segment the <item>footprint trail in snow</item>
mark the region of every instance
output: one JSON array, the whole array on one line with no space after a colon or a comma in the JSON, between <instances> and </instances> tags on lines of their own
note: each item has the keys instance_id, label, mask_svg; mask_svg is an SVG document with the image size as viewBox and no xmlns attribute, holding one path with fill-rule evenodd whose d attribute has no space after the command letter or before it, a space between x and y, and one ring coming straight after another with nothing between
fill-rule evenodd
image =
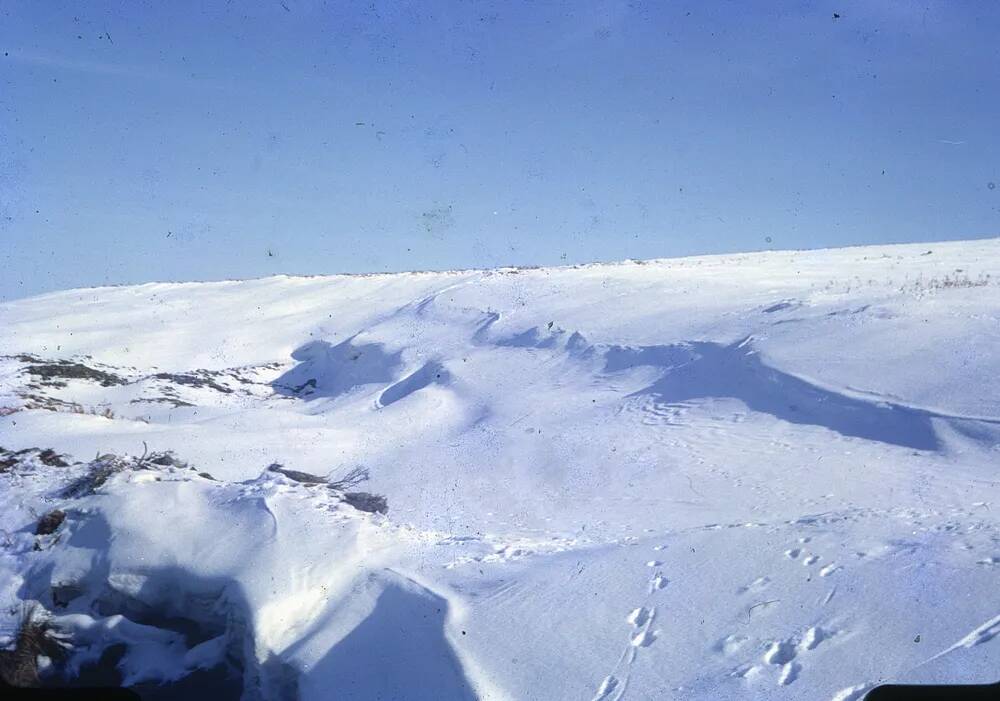
<instances>
[{"instance_id":1,"label":"footprint trail in snow","mask_svg":"<svg viewBox=\"0 0 1000 701\"><path fill-rule=\"evenodd\" d=\"M659 560L651 560L645 563L647 568L653 569L653 573L648 581L648 593L641 605L635 608L626 616L625 621L631 628L627 642L611 673L602 680L592 701L618 701L622 699L627 689L632 667L640 650L651 647L658 639L660 632L653 627L656 620L657 610L652 603L655 597L666 588L669 582L660 569L663 562ZM654 550L661 551L664 546L655 546Z\"/></svg>"}]
</instances>

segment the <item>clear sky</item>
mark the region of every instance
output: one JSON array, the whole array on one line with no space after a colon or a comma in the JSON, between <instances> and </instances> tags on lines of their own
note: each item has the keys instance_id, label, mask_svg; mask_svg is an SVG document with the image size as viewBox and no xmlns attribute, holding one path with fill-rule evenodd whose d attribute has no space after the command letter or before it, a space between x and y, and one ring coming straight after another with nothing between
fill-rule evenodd
<instances>
[{"instance_id":1,"label":"clear sky","mask_svg":"<svg viewBox=\"0 0 1000 701\"><path fill-rule=\"evenodd\" d=\"M1000 4L991 2L535 2L323 2L312 0L241 2L49 2L1 0L0 13L0 300L76 286L148 281L531 264L540 265L746 250L983 237L1000 235Z\"/></svg>"}]
</instances>

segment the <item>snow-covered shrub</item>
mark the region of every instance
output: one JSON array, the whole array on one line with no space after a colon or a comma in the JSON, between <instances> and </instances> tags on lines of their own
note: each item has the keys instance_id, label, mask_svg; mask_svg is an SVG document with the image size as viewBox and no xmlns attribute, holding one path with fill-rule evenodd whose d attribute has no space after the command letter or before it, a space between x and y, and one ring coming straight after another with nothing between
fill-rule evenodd
<instances>
[{"instance_id":1,"label":"snow-covered shrub","mask_svg":"<svg viewBox=\"0 0 1000 701\"><path fill-rule=\"evenodd\" d=\"M99 488L113 475L128 469L136 469L135 461L124 458L111 454L104 454L89 463L87 472L69 484L62 493L64 497L75 498L92 494Z\"/></svg>"},{"instance_id":2,"label":"snow-covered shrub","mask_svg":"<svg viewBox=\"0 0 1000 701\"><path fill-rule=\"evenodd\" d=\"M346 491L367 481L371 477L368 469L360 466L353 468L342 477L332 481L317 475L284 468L280 463L273 463L266 469L271 472L276 472L295 481L309 486L324 485L337 493L344 502L361 511L372 513L386 514L388 510L387 498L383 495L359 491Z\"/></svg>"}]
</instances>

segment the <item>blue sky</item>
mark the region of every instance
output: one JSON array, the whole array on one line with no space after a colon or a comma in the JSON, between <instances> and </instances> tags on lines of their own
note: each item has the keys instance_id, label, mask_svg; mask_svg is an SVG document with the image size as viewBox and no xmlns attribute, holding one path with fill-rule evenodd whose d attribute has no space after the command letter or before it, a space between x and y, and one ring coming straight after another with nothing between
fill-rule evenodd
<instances>
[{"instance_id":1,"label":"blue sky","mask_svg":"<svg viewBox=\"0 0 1000 701\"><path fill-rule=\"evenodd\" d=\"M982 237L1000 234L1000 170L1000 7L984 2L499 2L269 2L71 3L6 0L0 12L0 300L70 287L133 282L528 264L541 265L749 250Z\"/></svg>"}]
</instances>

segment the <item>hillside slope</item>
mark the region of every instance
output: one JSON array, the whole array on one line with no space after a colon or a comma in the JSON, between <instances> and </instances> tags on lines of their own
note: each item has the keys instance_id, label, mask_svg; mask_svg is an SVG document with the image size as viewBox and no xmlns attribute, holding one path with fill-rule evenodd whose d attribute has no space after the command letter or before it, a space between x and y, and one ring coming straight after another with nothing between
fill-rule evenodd
<instances>
[{"instance_id":1,"label":"hillside slope","mask_svg":"<svg viewBox=\"0 0 1000 701\"><path fill-rule=\"evenodd\" d=\"M39 600L78 646L69 666L83 669L116 644L122 684L151 685L213 670L229 678L217 696L322 699L333 685L344 698L612 699L681 698L857 699L878 680L992 681L1000 664L998 483L1000 452L1000 239L968 242L737 255L548 269L290 278L76 290L0 304L0 529L0 590L10 601ZM358 467L371 476L360 489L387 497L388 515L355 509L362 501L296 473L336 480ZM54 534L35 535L38 517L56 508L67 515Z\"/></svg>"}]
</instances>

